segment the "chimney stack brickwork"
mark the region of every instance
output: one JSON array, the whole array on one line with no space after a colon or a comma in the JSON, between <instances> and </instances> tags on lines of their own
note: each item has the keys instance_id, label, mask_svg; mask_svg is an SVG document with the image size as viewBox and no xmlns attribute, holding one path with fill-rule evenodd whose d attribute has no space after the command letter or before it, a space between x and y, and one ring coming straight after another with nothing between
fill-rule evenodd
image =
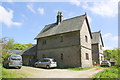
<instances>
[{"instance_id":1,"label":"chimney stack brickwork","mask_svg":"<svg viewBox=\"0 0 120 80\"><path fill-rule=\"evenodd\" d=\"M57 19L57 24L59 25L62 21L62 12L59 12L58 10Z\"/></svg>"}]
</instances>

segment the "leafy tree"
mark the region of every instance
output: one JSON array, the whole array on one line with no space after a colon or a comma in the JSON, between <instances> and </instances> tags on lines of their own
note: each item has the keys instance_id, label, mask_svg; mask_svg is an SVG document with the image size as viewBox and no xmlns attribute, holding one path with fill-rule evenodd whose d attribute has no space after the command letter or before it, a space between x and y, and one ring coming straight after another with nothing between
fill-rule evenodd
<instances>
[{"instance_id":1,"label":"leafy tree","mask_svg":"<svg viewBox=\"0 0 120 80\"><path fill-rule=\"evenodd\" d=\"M13 38L9 38L5 37L1 39L0 38L0 43L3 49L13 49L13 44L14 46L15 40Z\"/></svg>"},{"instance_id":2,"label":"leafy tree","mask_svg":"<svg viewBox=\"0 0 120 80\"><path fill-rule=\"evenodd\" d=\"M18 50L23 50L29 47L27 46L26 45L17 43L18 44L14 44L13 49Z\"/></svg>"},{"instance_id":3,"label":"leafy tree","mask_svg":"<svg viewBox=\"0 0 120 80\"><path fill-rule=\"evenodd\" d=\"M29 47L33 45L32 43L27 43L29 44L24 44Z\"/></svg>"},{"instance_id":4,"label":"leafy tree","mask_svg":"<svg viewBox=\"0 0 120 80\"><path fill-rule=\"evenodd\" d=\"M11 52L12 49L19 50L23 50L33 45L31 44L33 43L23 44L15 43L15 40L12 38L10 38L4 37L0 39L0 52L1 54L2 52L2 56L0 53L0 60L1 62L7 55L14 54L12 53ZM2 49L1 50L1 48L2 48Z\"/></svg>"},{"instance_id":5,"label":"leafy tree","mask_svg":"<svg viewBox=\"0 0 120 80\"><path fill-rule=\"evenodd\" d=\"M13 49L18 50L23 50L33 45L32 43L24 44L20 44L18 43L13 45Z\"/></svg>"},{"instance_id":6,"label":"leafy tree","mask_svg":"<svg viewBox=\"0 0 120 80\"><path fill-rule=\"evenodd\" d=\"M5 37L0 39L0 46L1 44L0 48L1 46L0 53L3 53L1 54L3 55L0 54L0 61L4 61L3 60L7 55L14 54L9 52L11 51L9 50L13 49L13 44L14 46L15 40L13 38L9 38Z\"/></svg>"},{"instance_id":7,"label":"leafy tree","mask_svg":"<svg viewBox=\"0 0 120 80\"><path fill-rule=\"evenodd\" d=\"M117 63L118 60L118 55L119 51L118 53L119 49L114 49L112 50L105 50L104 52L104 56L106 60L114 59Z\"/></svg>"},{"instance_id":8,"label":"leafy tree","mask_svg":"<svg viewBox=\"0 0 120 80\"><path fill-rule=\"evenodd\" d=\"M9 38L7 42L7 44L9 48L9 49L13 49L13 44L14 46L15 40L13 38Z\"/></svg>"}]
</instances>

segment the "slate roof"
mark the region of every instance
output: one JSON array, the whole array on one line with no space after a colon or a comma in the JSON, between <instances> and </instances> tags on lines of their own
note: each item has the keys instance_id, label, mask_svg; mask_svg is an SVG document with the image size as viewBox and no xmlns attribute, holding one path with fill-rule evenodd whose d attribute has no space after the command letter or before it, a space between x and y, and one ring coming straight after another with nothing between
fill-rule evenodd
<instances>
[{"instance_id":1,"label":"slate roof","mask_svg":"<svg viewBox=\"0 0 120 80\"><path fill-rule=\"evenodd\" d=\"M100 38L102 42L102 46L104 46L104 45L101 33L100 34L100 30L99 32L93 32L92 35L92 44L94 44L98 43L99 45L100 42Z\"/></svg>"},{"instance_id":2,"label":"slate roof","mask_svg":"<svg viewBox=\"0 0 120 80\"><path fill-rule=\"evenodd\" d=\"M23 51L22 50L22 55L35 55L36 53L37 46L35 45L34 45L30 47Z\"/></svg>"},{"instance_id":3,"label":"slate roof","mask_svg":"<svg viewBox=\"0 0 120 80\"><path fill-rule=\"evenodd\" d=\"M20 53L22 51L20 50L11 50L12 53Z\"/></svg>"},{"instance_id":4,"label":"slate roof","mask_svg":"<svg viewBox=\"0 0 120 80\"><path fill-rule=\"evenodd\" d=\"M64 20L58 25L57 23L50 24L45 26L42 30L35 38L35 39L49 36L53 35L57 35L58 34L70 32L80 30L82 26L84 20L86 19L87 21L88 26L91 37L92 38L91 32L90 29L87 18L86 14L79 16Z\"/></svg>"}]
</instances>

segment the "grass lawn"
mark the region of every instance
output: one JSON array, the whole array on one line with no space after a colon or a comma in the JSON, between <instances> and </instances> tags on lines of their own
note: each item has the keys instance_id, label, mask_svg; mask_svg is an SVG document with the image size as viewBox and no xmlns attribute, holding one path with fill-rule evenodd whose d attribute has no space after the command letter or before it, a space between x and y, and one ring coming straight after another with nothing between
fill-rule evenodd
<instances>
[{"instance_id":1,"label":"grass lawn","mask_svg":"<svg viewBox=\"0 0 120 80\"><path fill-rule=\"evenodd\" d=\"M99 69L101 67L80 67L70 68L64 67L60 67L55 69L65 69L77 71L86 70L94 68Z\"/></svg>"},{"instance_id":2,"label":"grass lawn","mask_svg":"<svg viewBox=\"0 0 120 80\"><path fill-rule=\"evenodd\" d=\"M1 80L2 76L2 65L0 63L0 80Z\"/></svg>"},{"instance_id":3,"label":"grass lawn","mask_svg":"<svg viewBox=\"0 0 120 80\"><path fill-rule=\"evenodd\" d=\"M96 74L93 78L114 78L118 78L118 68L116 67L105 67L104 66L105 70ZM94 79L94 80L95 80L96 79Z\"/></svg>"},{"instance_id":4,"label":"grass lawn","mask_svg":"<svg viewBox=\"0 0 120 80\"><path fill-rule=\"evenodd\" d=\"M19 69L12 68L10 69L3 68L1 64L0 63L0 68L2 71L1 73L0 71L1 76L0 74L0 78L25 78L27 75Z\"/></svg>"},{"instance_id":5,"label":"grass lawn","mask_svg":"<svg viewBox=\"0 0 120 80\"><path fill-rule=\"evenodd\" d=\"M68 70L72 70L76 71L87 70L92 68L96 68L94 67L76 67L74 68L68 68Z\"/></svg>"}]
</instances>

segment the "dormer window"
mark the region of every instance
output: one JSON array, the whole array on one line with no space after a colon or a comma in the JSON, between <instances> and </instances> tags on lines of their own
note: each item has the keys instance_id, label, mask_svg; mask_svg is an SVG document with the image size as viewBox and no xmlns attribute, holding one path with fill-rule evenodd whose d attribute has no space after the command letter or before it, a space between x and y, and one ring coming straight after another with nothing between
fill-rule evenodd
<instances>
[{"instance_id":1,"label":"dormer window","mask_svg":"<svg viewBox=\"0 0 120 80\"><path fill-rule=\"evenodd\" d=\"M88 42L88 39L86 35L85 38L85 42Z\"/></svg>"}]
</instances>

